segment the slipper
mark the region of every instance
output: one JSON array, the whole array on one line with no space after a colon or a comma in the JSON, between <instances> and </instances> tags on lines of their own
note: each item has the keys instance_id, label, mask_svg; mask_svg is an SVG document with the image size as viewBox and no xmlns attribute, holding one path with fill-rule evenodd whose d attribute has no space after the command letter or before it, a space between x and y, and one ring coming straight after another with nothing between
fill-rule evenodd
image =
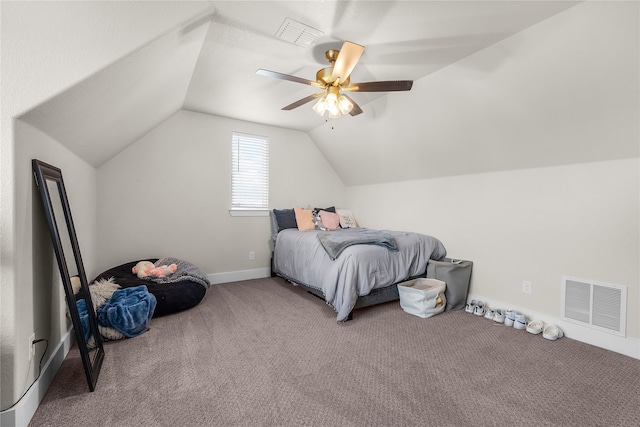
<instances>
[{"instance_id":1,"label":"slipper","mask_svg":"<svg viewBox=\"0 0 640 427\"><path fill-rule=\"evenodd\" d=\"M475 300L471 300L471 302L467 303L465 309L466 312L469 313L473 313L475 309L476 305L476 301Z\"/></svg>"},{"instance_id":2,"label":"slipper","mask_svg":"<svg viewBox=\"0 0 640 427\"><path fill-rule=\"evenodd\" d=\"M546 339L551 340L555 340L564 336L563 331L558 328L557 326L553 325L549 325L544 328L543 333L543 337Z\"/></svg>"},{"instance_id":3,"label":"slipper","mask_svg":"<svg viewBox=\"0 0 640 427\"><path fill-rule=\"evenodd\" d=\"M526 331L533 334L539 334L543 331L544 327L544 323L540 320L530 321L526 328Z\"/></svg>"},{"instance_id":4,"label":"slipper","mask_svg":"<svg viewBox=\"0 0 640 427\"><path fill-rule=\"evenodd\" d=\"M495 317L495 310L493 309L488 309L486 312L485 316L484 314L484 318L491 320Z\"/></svg>"},{"instance_id":5,"label":"slipper","mask_svg":"<svg viewBox=\"0 0 640 427\"><path fill-rule=\"evenodd\" d=\"M502 310L501 309L497 309L496 308L495 313L493 320L498 323L504 323L505 321L505 316Z\"/></svg>"},{"instance_id":6,"label":"slipper","mask_svg":"<svg viewBox=\"0 0 640 427\"><path fill-rule=\"evenodd\" d=\"M515 320L513 326L516 329L521 330L525 329L527 324L527 320L525 315L519 313L515 313Z\"/></svg>"},{"instance_id":7,"label":"slipper","mask_svg":"<svg viewBox=\"0 0 640 427\"><path fill-rule=\"evenodd\" d=\"M484 304L482 301L478 301L476 306L474 310L474 314L478 316L483 316L485 313L485 309Z\"/></svg>"}]
</instances>

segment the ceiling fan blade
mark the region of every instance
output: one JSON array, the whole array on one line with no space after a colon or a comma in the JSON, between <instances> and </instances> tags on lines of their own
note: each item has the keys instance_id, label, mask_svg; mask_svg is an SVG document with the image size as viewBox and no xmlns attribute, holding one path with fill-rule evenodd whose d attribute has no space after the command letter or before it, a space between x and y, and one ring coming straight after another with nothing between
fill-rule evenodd
<instances>
[{"instance_id":1,"label":"ceiling fan blade","mask_svg":"<svg viewBox=\"0 0 640 427\"><path fill-rule=\"evenodd\" d=\"M277 72L262 69L258 69L255 73L263 76L286 80L318 87L324 87L324 86L315 81L313 81L298 77Z\"/></svg>"},{"instance_id":2,"label":"ceiling fan blade","mask_svg":"<svg viewBox=\"0 0 640 427\"><path fill-rule=\"evenodd\" d=\"M345 41L335 62L332 73L332 81L336 82L339 78L339 82L343 82L348 78L364 51L364 47L360 45L347 41Z\"/></svg>"},{"instance_id":3,"label":"ceiling fan blade","mask_svg":"<svg viewBox=\"0 0 640 427\"><path fill-rule=\"evenodd\" d=\"M291 110L303 105L325 94L325 92L321 92L314 94L301 99L293 103L282 108L282 110Z\"/></svg>"},{"instance_id":4,"label":"ceiling fan blade","mask_svg":"<svg viewBox=\"0 0 640 427\"><path fill-rule=\"evenodd\" d=\"M352 116L355 116L361 114L363 111L357 103L350 97L344 94L341 95L343 96L349 100L353 105L353 107L351 111L348 113Z\"/></svg>"},{"instance_id":5,"label":"ceiling fan blade","mask_svg":"<svg viewBox=\"0 0 640 427\"><path fill-rule=\"evenodd\" d=\"M354 83L346 87L340 88L345 91L366 92L376 92L399 91L407 91L411 90L413 82L412 80L402 80L398 81L380 81L376 82Z\"/></svg>"}]
</instances>

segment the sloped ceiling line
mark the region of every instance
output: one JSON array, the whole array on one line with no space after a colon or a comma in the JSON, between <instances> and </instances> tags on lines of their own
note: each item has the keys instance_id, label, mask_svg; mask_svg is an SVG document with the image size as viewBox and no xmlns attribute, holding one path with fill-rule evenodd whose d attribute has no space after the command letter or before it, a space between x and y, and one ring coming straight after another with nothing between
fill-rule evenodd
<instances>
[{"instance_id":1,"label":"sloped ceiling line","mask_svg":"<svg viewBox=\"0 0 640 427\"><path fill-rule=\"evenodd\" d=\"M187 89L193 75L213 13L211 8L188 19L98 72L90 76L64 92L20 116L19 118L54 138L96 168L148 132L182 107Z\"/></svg>"}]
</instances>

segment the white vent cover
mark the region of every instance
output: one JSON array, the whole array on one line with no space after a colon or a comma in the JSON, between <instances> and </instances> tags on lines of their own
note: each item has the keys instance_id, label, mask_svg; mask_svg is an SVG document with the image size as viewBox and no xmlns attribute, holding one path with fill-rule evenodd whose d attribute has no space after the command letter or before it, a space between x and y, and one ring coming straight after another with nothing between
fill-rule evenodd
<instances>
[{"instance_id":1,"label":"white vent cover","mask_svg":"<svg viewBox=\"0 0 640 427\"><path fill-rule=\"evenodd\" d=\"M323 32L289 18L286 18L281 26L275 35L276 38L304 47L310 46L317 38L323 34Z\"/></svg>"},{"instance_id":2,"label":"white vent cover","mask_svg":"<svg viewBox=\"0 0 640 427\"><path fill-rule=\"evenodd\" d=\"M562 306L564 318L575 323L581 323L598 330L621 336L626 336L626 312L627 286L609 284L563 276L562 289Z\"/></svg>"}]
</instances>

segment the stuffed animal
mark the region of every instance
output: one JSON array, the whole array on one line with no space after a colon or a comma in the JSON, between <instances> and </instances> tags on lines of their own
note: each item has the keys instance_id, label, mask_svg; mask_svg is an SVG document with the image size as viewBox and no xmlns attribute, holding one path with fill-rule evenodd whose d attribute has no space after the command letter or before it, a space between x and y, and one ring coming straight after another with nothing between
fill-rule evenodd
<instances>
[{"instance_id":1,"label":"stuffed animal","mask_svg":"<svg viewBox=\"0 0 640 427\"><path fill-rule=\"evenodd\" d=\"M132 273L137 275L140 279L148 276L159 277L165 277L166 275L174 273L177 269L177 264L164 265L156 267L154 264L148 261L139 261L132 269Z\"/></svg>"},{"instance_id":2,"label":"stuffed animal","mask_svg":"<svg viewBox=\"0 0 640 427\"><path fill-rule=\"evenodd\" d=\"M158 267L156 267L151 270L150 271L150 275L154 276L155 277L164 277L167 275L174 273L177 269L177 265L175 264L171 264L169 265L162 265Z\"/></svg>"},{"instance_id":3,"label":"stuffed animal","mask_svg":"<svg viewBox=\"0 0 640 427\"><path fill-rule=\"evenodd\" d=\"M147 261L139 261L132 269L132 273L137 275L138 278L142 278L146 277L150 275L150 271L156 266L151 262Z\"/></svg>"}]
</instances>

